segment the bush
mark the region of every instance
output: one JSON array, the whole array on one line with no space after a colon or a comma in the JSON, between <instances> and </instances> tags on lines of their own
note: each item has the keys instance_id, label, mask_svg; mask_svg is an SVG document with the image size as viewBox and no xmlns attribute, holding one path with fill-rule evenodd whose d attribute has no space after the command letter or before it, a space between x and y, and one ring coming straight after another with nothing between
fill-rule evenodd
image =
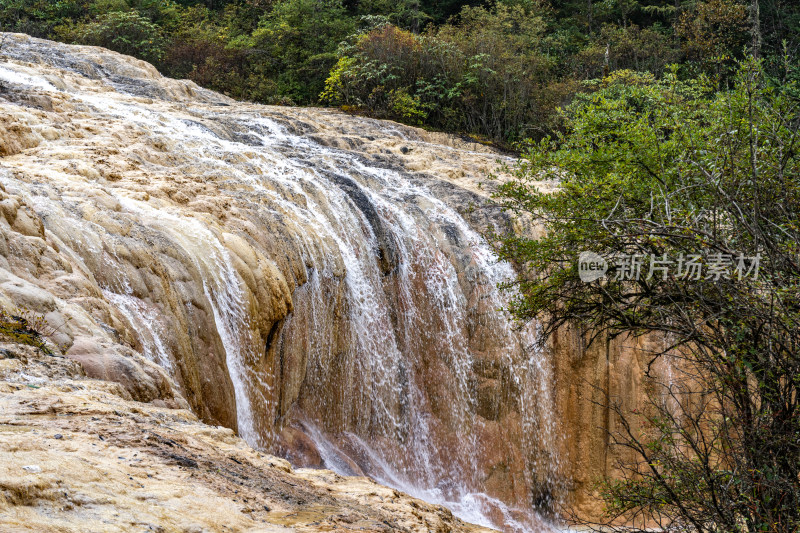
<instances>
[{"instance_id":1,"label":"bush","mask_svg":"<svg viewBox=\"0 0 800 533\"><path fill-rule=\"evenodd\" d=\"M337 61L336 50L340 42L355 29L355 20L347 14L340 0L286 0L275 5L272 10L262 18L257 28L248 39L243 39L239 42L252 56L251 85L257 80L271 80L277 90L273 97L284 96L296 102L317 102L324 87L325 78Z\"/></svg>"},{"instance_id":2,"label":"bush","mask_svg":"<svg viewBox=\"0 0 800 533\"><path fill-rule=\"evenodd\" d=\"M748 41L748 14L746 6L734 0L710 0L697 4L693 9L684 13L676 26L676 31L681 38L684 51L688 58L701 64L710 72L722 74L734 65L734 59L741 56Z\"/></svg>"},{"instance_id":3,"label":"bush","mask_svg":"<svg viewBox=\"0 0 800 533\"><path fill-rule=\"evenodd\" d=\"M251 69L246 51L234 46L230 46L232 21L239 14L235 11L226 11L221 18L204 7L194 7L183 10L181 17L180 31L173 32L171 41L166 49L164 58L160 65L166 75L177 78L190 79L200 85L236 98L253 98L246 83Z\"/></svg>"},{"instance_id":4,"label":"bush","mask_svg":"<svg viewBox=\"0 0 800 533\"><path fill-rule=\"evenodd\" d=\"M48 0L0 0L0 28L4 31L26 33L36 37L50 38L54 28L83 18L88 14L90 1L86 0L64 0L56 2Z\"/></svg>"},{"instance_id":5,"label":"bush","mask_svg":"<svg viewBox=\"0 0 800 533\"><path fill-rule=\"evenodd\" d=\"M403 113L395 111L397 95L404 95L409 100L417 102L416 107L420 107L419 100L411 96L418 77L422 50L422 39L418 36L389 24L386 24L369 32L356 36L354 46L349 48L351 55L341 55L326 81L325 90L321 96L325 101L360 108L377 117L403 119Z\"/></svg>"},{"instance_id":6,"label":"bush","mask_svg":"<svg viewBox=\"0 0 800 533\"><path fill-rule=\"evenodd\" d=\"M328 79L323 97L327 102L359 109L372 115L426 125L450 131L474 133L501 142L509 143L533 135L540 135L548 130L554 109L571 91L570 85L558 82L551 59L542 49L544 22L531 8L499 4L491 10L484 8L464 8L457 23L447 24L419 35L386 24L357 35L339 50L339 60Z\"/></svg>"},{"instance_id":7,"label":"bush","mask_svg":"<svg viewBox=\"0 0 800 533\"><path fill-rule=\"evenodd\" d=\"M165 57L161 65L165 72L171 77L189 79L200 85L236 98L246 98L250 97L244 82L247 76L247 59L244 53L238 50L226 48L225 42L199 35L184 39L175 39L166 50Z\"/></svg>"},{"instance_id":8,"label":"bush","mask_svg":"<svg viewBox=\"0 0 800 533\"><path fill-rule=\"evenodd\" d=\"M576 54L576 61L582 78L599 78L615 70L628 69L651 72L659 76L665 72L667 66L679 59L679 49L673 38L660 28L641 28L634 24L624 27L604 23L598 36L587 46Z\"/></svg>"},{"instance_id":9,"label":"bush","mask_svg":"<svg viewBox=\"0 0 800 533\"><path fill-rule=\"evenodd\" d=\"M518 265L522 273L514 287L518 292L512 310L517 319L540 318L545 335L569 321L600 343L615 337L650 335L663 349L644 353L649 400L641 411L619 403L606 391L607 408L614 418L608 426L610 444L634 453L634 460L620 463L622 479L607 482L602 489L611 523L602 531L644 531L629 524L649 524L661 531L767 533L795 533L800 527L800 230L796 219L800 208L800 117L797 100L764 82L759 62L748 61L739 68L730 91L715 92L707 79L680 81L672 72L664 79L623 71L602 81L594 94L579 96L564 113L565 133L532 146L514 180L499 185L498 202L541 228L543 237L496 236L501 257ZM608 260L607 276L589 281L579 275L579 253L590 251ZM539 192L538 181L549 178L559 182L555 192ZM671 369L664 376L650 371L659 359Z\"/></svg>"},{"instance_id":10,"label":"bush","mask_svg":"<svg viewBox=\"0 0 800 533\"><path fill-rule=\"evenodd\" d=\"M54 333L56 331L49 326L43 316L24 310L18 310L12 313L5 310L0 309L0 341L27 345L32 346L40 350L44 355L55 355L47 344L45 337Z\"/></svg>"},{"instance_id":11,"label":"bush","mask_svg":"<svg viewBox=\"0 0 800 533\"><path fill-rule=\"evenodd\" d=\"M77 25L72 31L75 41L85 44L100 46L125 54L134 56L153 63L158 63L164 56L166 43L161 29L147 18L136 11L112 11L101 15L94 21Z\"/></svg>"}]
</instances>

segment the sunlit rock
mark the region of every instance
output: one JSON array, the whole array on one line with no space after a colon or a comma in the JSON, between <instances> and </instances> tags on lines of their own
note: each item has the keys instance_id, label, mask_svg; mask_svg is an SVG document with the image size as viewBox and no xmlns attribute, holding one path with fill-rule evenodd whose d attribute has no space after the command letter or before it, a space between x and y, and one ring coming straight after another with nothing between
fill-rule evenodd
<instances>
[{"instance_id":1,"label":"sunlit rock","mask_svg":"<svg viewBox=\"0 0 800 533\"><path fill-rule=\"evenodd\" d=\"M445 504L463 519L513 530L549 528L538 516L573 488L563 437L585 404L574 398L563 347L551 353L536 347L535 324L517 330L501 310L506 301L495 285L514 276L511 266L498 262L480 233L489 224L504 228L510 223L500 211L484 206L490 186L480 187L487 174L509 159L480 145L392 123L348 116L332 110L269 107L236 102L188 82L164 79L148 64L99 48L67 46L18 35L5 35L0 62L0 305L47 315L51 340L91 376L117 383L120 396L162 407L189 407L203 421L233 429L256 449L283 454L298 466L326 467L348 474L362 474L426 500ZM590 463L579 482L586 483L596 463L593 448L580 456ZM566 393L556 393L556 367L564 371ZM584 423L590 426L603 414L590 413Z\"/></svg>"}]
</instances>

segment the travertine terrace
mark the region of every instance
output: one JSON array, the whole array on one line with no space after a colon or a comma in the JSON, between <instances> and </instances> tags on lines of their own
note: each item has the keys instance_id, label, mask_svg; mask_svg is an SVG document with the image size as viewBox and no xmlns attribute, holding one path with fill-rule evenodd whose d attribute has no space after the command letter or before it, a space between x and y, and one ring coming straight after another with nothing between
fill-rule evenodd
<instances>
[{"instance_id":1,"label":"travertine terrace","mask_svg":"<svg viewBox=\"0 0 800 533\"><path fill-rule=\"evenodd\" d=\"M384 520L395 498L414 517L414 500L362 480L303 470L288 472L266 453L280 455L299 467L329 468L343 475L364 476L450 509L462 518L511 531L550 529L537 513L563 501L589 510L591 481L613 470L602 427L609 416L592 403L592 383L635 402L640 386L636 351L619 342L587 350L576 335L565 331L548 350L536 347L535 324L516 329L501 310L506 298L495 286L515 275L510 265L498 263L480 232L490 225L513 230L504 214L488 206L486 176L512 160L483 146L450 136L323 109L282 108L240 103L187 82L163 78L151 65L104 49L64 45L7 33L0 49L0 305L46 317L52 341L94 381L31 382L17 376L2 388L2 505L11 506L20 524L38 517L54 527L63 517L68 531L86 493L86 507L101 506L95 518L125 530L134 516L169 531L193 511L194 493L204 506L236 509L231 522L244 531L260 520L305 529L349 520ZM300 484L281 502L257 488L270 481ZM175 519L152 512L162 498L174 498ZM253 464L255 481L239 489L234 480ZM108 495L100 496L102 478L81 466L110 473ZM448 515L439 507L424 507L431 524ZM42 474L19 474L28 463L41 464ZM149 489L143 477L152 468L160 475ZM297 523L272 518L307 512ZM76 487L60 492L73 468ZM130 463L135 453L141 454L144 468ZM301 512L302 500L318 507Z\"/></svg>"}]
</instances>

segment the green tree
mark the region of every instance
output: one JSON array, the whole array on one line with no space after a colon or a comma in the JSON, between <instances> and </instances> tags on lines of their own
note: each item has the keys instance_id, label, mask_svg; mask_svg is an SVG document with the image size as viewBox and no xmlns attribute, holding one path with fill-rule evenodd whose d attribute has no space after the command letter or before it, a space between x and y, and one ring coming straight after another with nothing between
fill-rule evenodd
<instances>
[{"instance_id":1,"label":"green tree","mask_svg":"<svg viewBox=\"0 0 800 533\"><path fill-rule=\"evenodd\" d=\"M602 76L604 70L612 71L630 69L641 72L649 72L659 75L663 74L668 66L680 58L678 47L674 45L672 37L661 28L641 28L633 23L625 27L612 24L603 24L598 34L590 44L575 54L576 65L584 77L594 78Z\"/></svg>"},{"instance_id":2,"label":"green tree","mask_svg":"<svg viewBox=\"0 0 800 533\"><path fill-rule=\"evenodd\" d=\"M55 2L44 0L0 0L0 30L26 33L38 37L49 37L54 27L80 19L88 13L89 0L66 0Z\"/></svg>"},{"instance_id":3,"label":"green tree","mask_svg":"<svg viewBox=\"0 0 800 533\"><path fill-rule=\"evenodd\" d=\"M111 11L101 15L94 21L78 25L71 33L75 40L81 43L105 47L124 54L135 56L150 62L158 62L163 58L166 42L162 30L148 18L135 11Z\"/></svg>"},{"instance_id":4,"label":"green tree","mask_svg":"<svg viewBox=\"0 0 800 533\"><path fill-rule=\"evenodd\" d=\"M305 103L316 102L324 86L324 81L337 59L336 52L339 43L355 30L355 20L347 14L340 0L285 0L275 6L261 21L249 40L244 43L259 57L255 67L256 71L275 78L278 92L296 102Z\"/></svg>"},{"instance_id":5,"label":"green tree","mask_svg":"<svg viewBox=\"0 0 800 533\"><path fill-rule=\"evenodd\" d=\"M541 319L545 336L568 322L580 325L590 338L649 335L659 338L664 351L651 355L648 368L659 358L671 363L675 373L670 379L650 375L651 395L648 407L640 412L626 411L610 397L607 404L620 420L610 437L612 444L634 451L637 460L623 465L623 478L606 482L604 492L610 521L639 519L668 531L737 532L796 532L800 526L800 214L800 116L796 99L764 83L759 63L747 62L738 70L732 90L714 93L705 81L680 82L672 73L662 81L646 75L620 71L601 81L593 93L581 96L564 112L565 133L534 145L510 181L500 185L496 200L513 214L540 227L545 235L538 239L517 235L497 236L499 255L517 265L523 274L509 287L518 291L511 310L520 320ZM601 255L611 266L606 277L586 283L580 279L577 256L585 250ZM554 180L558 187L552 194L538 191L541 180ZM632 268L641 259L641 274L635 277ZM701 268L687 271L689 258Z\"/></svg>"},{"instance_id":6,"label":"green tree","mask_svg":"<svg viewBox=\"0 0 800 533\"><path fill-rule=\"evenodd\" d=\"M417 35L385 23L357 35L339 50L339 60L328 81L324 95L326 101L359 109L376 116L408 121L446 130L472 133L499 142L510 142L547 131L554 108L571 89L569 83L560 83L555 77L555 60L545 52L545 21L535 7L499 4L492 9L465 6L457 20Z\"/></svg>"},{"instance_id":7,"label":"green tree","mask_svg":"<svg viewBox=\"0 0 800 533\"><path fill-rule=\"evenodd\" d=\"M676 26L676 31L682 39L683 48L688 58L702 64L710 72L715 72L718 76L726 74L728 69L734 64L734 60L741 57L749 38L748 33L748 13L747 6L735 0L710 0L696 4L694 8L683 13Z\"/></svg>"}]
</instances>

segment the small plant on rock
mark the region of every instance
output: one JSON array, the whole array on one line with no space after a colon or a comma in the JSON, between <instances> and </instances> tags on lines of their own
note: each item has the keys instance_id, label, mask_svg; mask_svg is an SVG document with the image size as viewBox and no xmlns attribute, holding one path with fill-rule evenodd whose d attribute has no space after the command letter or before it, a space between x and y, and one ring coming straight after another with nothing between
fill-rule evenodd
<instances>
[{"instance_id":1,"label":"small plant on rock","mask_svg":"<svg viewBox=\"0 0 800 533\"><path fill-rule=\"evenodd\" d=\"M55 328L48 324L44 316L25 309L18 309L12 312L0 309L0 342L8 342L32 346L40 350L43 354L53 356L54 352L47 344L46 338L56 332L58 328Z\"/></svg>"}]
</instances>

